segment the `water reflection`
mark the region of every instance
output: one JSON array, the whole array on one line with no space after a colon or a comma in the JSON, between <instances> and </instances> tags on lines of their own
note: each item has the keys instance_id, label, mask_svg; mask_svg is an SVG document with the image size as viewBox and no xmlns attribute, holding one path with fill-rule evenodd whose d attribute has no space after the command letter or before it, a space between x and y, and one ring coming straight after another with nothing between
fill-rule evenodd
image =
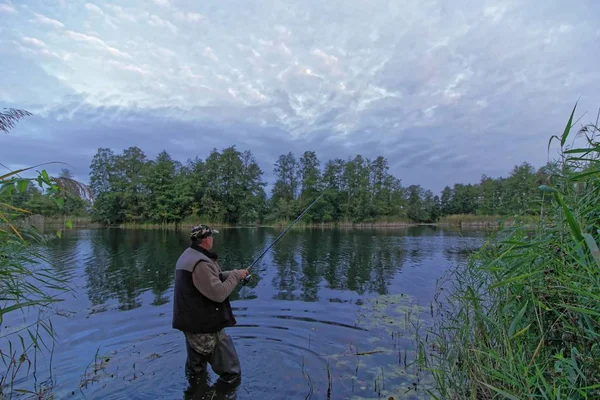
<instances>
[{"instance_id":1,"label":"water reflection","mask_svg":"<svg viewBox=\"0 0 600 400\"><path fill-rule=\"evenodd\" d=\"M174 264L182 248L186 246L185 238L174 232L161 231L127 230L109 229L96 231L91 242L91 253L85 264L85 271L87 283L86 288L88 296L93 306L101 305L112 299L118 300L120 310L128 310L140 307L142 303L139 299L140 293L150 289L154 296L153 305L160 305L168 302L169 298L166 293L172 285Z\"/></svg>"},{"instance_id":2,"label":"water reflection","mask_svg":"<svg viewBox=\"0 0 600 400\"><path fill-rule=\"evenodd\" d=\"M411 344L403 336L407 308L413 311L413 302L428 308L434 293L435 281L452 262L466 259L465 249L475 248L482 240L443 229L418 227L407 229L292 229L253 270L254 280L246 287L238 286L232 296L238 326L229 329L245 367L242 388L237 394L239 399L288 398L305 398L308 388L306 376L310 376L314 397L325 398L329 381L325 372L329 366L334 377L334 398L372 397L373 386L385 367L385 387L407 387L412 385L411 370L397 371L397 345L405 354ZM73 316L56 320L62 339L55 366L60 376L59 398L66 398L77 387L86 365L93 361L99 347L108 360L101 383L86 389L89 398L182 398L211 398L213 392L185 386L183 370L185 350L182 334L171 329L171 293L176 259L188 245L187 231L101 229L72 232L50 246L47 252L58 272L74 277L77 298L60 305ZM223 269L244 268L282 232L280 228L244 229L222 229L215 243ZM354 351L386 350L361 358L359 369ZM396 316L392 325L382 317L389 312ZM86 300L92 308L91 316L87 309Z\"/></svg>"},{"instance_id":3,"label":"water reflection","mask_svg":"<svg viewBox=\"0 0 600 400\"><path fill-rule=\"evenodd\" d=\"M279 300L319 301L322 293L326 291L330 297L335 292L351 291L359 295L370 294L388 294L393 277L407 266L417 268L435 252L442 251L445 259L450 262L463 261L467 256L459 233L450 233L426 226L399 230L368 229L357 230L291 229L253 269L253 279L244 289L239 285L231 296L232 300L243 299L263 298L268 297ZM89 232L85 240L65 239L57 241L49 250L49 256L62 273L69 273L78 265L84 264L86 292L92 306L98 308L115 300L120 310L129 310L140 307L143 302L141 295L145 292L152 293L151 305L168 304L174 277L174 265L181 252L188 246L187 231L134 230L104 229ZM275 240L282 230L273 228L246 229L222 229L215 241L215 249L219 254L222 267L226 270L247 267L262 250ZM454 237L452 244L447 240L449 235Z\"/></svg>"}]
</instances>

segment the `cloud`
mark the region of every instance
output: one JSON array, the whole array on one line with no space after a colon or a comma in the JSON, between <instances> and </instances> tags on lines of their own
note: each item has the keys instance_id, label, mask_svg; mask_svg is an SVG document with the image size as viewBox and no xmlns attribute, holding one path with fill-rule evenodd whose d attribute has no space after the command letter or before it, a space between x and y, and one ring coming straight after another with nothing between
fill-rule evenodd
<instances>
[{"instance_id":1,"label":"cloud","mask_svg":"<svg viewBox=\"0 0 600 400\"><path fill-rule=\"evenodd\" d=\"M104 15L104 13L101 8L96 5L92 3L86 3L85 6L86 9L91 12L94 13L101 15Z\"/></svg>"},{"instance_id":2,"label":"cloud","mask_svg":"<svg viewBox=\"0 0 600 400\"><path fill-rule=\"evenodd\" d=\"M132 64L123 63L119 61L109 60L108 63L118 69L122 71L126 71L133 72L140 75L144 76L151 75L152 73L147 67L143 67Z\"/></svg>"},{"instance_id":3,"label":"cloud","mask_svg":"<svg viewBox=\"0 0 600 400\"><path fill-rule=\"evenodd\" d=\"M13 5L9 3L0 3L0 13L16 14L17 12L17 11Z\"/></svg>"},{"instance_id":4,"label":"cloud","mask_svg":"<svg viewBox=\"0 0 600 400\"><path fill-rule=\"evenodd\" d=\"M177 20L189 22L199 22L205 19L206 18L202 15L198 13L194 12L184 12L178 11L175 13L175 17Z\"/></svg>"},{"instance_id":5,"label":"cloud","mask_svg":"<svg viewBox=\"0 0 600 400\"><path fill-rule=\"evenodd\" d=\"M70 31L66 31L65 35L75 41L77 41L102 50L111 55L124 58L131 58L130 55L106 44L103 40L97 37L84 34L78 32Z\"/></svg>"},{"instance_id":6,"label":"cloud","mask_svg":"<svg viewBox=\"0 0 600 400\"><path fill-rule=\"evenodd\" d=\"M156 15L150 15L148 20L148 24L151 26L156 27L160 27L168 29L170 31L174 34L176 34L178 30L172 23L159 17Z\"/></svg>"},{"instance_id":7,"label":"cloud","mask_svg":"<svg viewBox=\"0 0 600 400\"><path fill-rule=\"evenodd\" d=\"M34 13L35 17L36 17L36 21L44 25L45 25L58 29L64 28L64 24L58 20L49 18L44 15L38 13Z\"/></svg>"},{"instance_id":8,"label":"cloud","mask_svg":"<svg viewBox=\"0 0 600 400\"><path fill-rule=\"evenodd\" d=\"M25 43L33 46L42 48L46 46L47 45L43 42L35 38L25 37L21 40Z\"/></svg>"},{"instance_id":9,"label":"cloud","mask_svg":"<svg viewBox=\"0 0 600 400\"><path fill-rule=\"evenodd\" d=\"M595 48L600 32L591 16L600 11L600 5L581 2L569 6L558 0L546 1L543 8L516 1L460 0L449 7L439 0L366 2L358 0L319 2L266 1L248 0L243 7L188 1L167 2L81 3L53 9L41 0L34 0L25 10L6 19L3 59L17 57L11 79L24 82L31 73L38 88L13 84L0 89L0 99L7 104L32 104L48 112L23 125L19 132L27 136L33 130L53 143L75 143L88 155L101 145L120 147L133 144L152 152L164 145L180 160L211 145L219 148L237 143L259 153L263 168L270 171L277 156L292 150L299 156L303 150L316 150L322 160L359 154L372 158L385 155L392 170L405 184L417 183L436 191L453 182L478 181L482 173L494 176L508 173L514 164L526 160L538 165L545 163L548 136L559 131L576 100L584 112L595 110L600 80L595 68L599 56L587 50ZM199 134L207 145L197 147ZM584 49L586 62L579 58Z\"/></svg>"}]
</instances>

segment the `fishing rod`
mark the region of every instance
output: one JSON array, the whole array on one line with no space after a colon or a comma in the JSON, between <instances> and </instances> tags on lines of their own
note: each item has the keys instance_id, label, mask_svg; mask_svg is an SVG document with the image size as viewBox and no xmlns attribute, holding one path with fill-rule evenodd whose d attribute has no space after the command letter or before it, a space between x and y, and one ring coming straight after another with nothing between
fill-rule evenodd
<instances>
[{"instance_id":1,"label":"fishing rod","mask_svg":"<svg viewBox=\"0 0 600 400\"><path fill-rule=\"evenodd\" d=\"M268 251L272 247L277 243L294 224L301 219L301 218L312 206L317 200L325 194L326 190L324 190L293 222L266 248L262 252L259 257L258 256L246 270L250 270ZM243 279L242 284L245 286L251 279L251 275L249 274Z\"/></svg>"}]
</instances>

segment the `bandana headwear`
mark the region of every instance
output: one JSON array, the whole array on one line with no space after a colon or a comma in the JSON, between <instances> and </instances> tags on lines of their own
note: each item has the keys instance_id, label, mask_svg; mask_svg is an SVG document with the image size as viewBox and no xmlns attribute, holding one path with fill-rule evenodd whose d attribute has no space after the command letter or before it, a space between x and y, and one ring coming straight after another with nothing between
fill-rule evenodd
<instances>
[{"instance_id":1,"label":"bandana headwear","mask_svg":"<svg viewBox=\"0 0 600 400\"><path fill-rule=\"evenodd\" d=\"M208 226L204 224L202 224L192 228L190 235L190 239L200 241L207 237L212 236L213 233L219 233L216 229L212 229Z\"/></svg>"}]
</instances>

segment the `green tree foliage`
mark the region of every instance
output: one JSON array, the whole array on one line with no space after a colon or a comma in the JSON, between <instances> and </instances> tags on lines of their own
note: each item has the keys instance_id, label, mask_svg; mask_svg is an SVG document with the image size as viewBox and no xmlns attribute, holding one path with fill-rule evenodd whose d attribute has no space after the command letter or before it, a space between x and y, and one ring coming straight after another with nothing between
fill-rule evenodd
<instances>
[{"instance_id":1,"label":"green tree foliage","mask_svg":"<svg viewBox=\"0 0 600 400\"><path fill-rule=\"evenodd\" d=\"M90 165L90 183L96 197L92 212L93 220L106 224L133 223L179 223L187 217L192 216L205 219L211 222L233 224L259 222L266 212L266 195L262 178L263 173L250 151L241 152L232 146L219 151L213 149L205 160L198 158L188 160L185 164L173 159L168 152L162 151L153 159L148 159L144 152L136 147L131 147L118 154L109 149L99 147Z\"/></svg>"},{"instance_id":2,"label":"green tree foliage","mask_svg":"<svg viewBox=\"0 0 600 400\"><path fill-rule=\"evenodd\" d=\"M212 149L205 160L196 157L182 164L163 151L153 160L148 159L142 150L136 147L125 149L122 154L115 154L111 149L99 148L90 165L90 182L96 198L92 213L94 220L107 224L124 223L178 223L190 216L215 223L236 224L287 221L292 220L326 189L325 195L304 215L304 222L315 223L349 222L362 223L389 221L435 222L444 217L457 214L489 216L538 215L542 197L537 188L540 184L551 182L558 171L555 164L549 163L537 170L529 163L516 164L507 177L492 178L483 174L479 183L470 184L456 183L451 187L447 185L438 195L416 183L404 188L399 179L390 174L387 160L381 155L372 160L359 154L346 160L335 158L322 163L314 151L306 150L297 157L292 151L279 155L273 166L274 180L269 199L266 192L262 172L250 150L240 151L232 146L220 150ZM36 208L45 213L41 204Z\"/></svg>"}]
</instances>

